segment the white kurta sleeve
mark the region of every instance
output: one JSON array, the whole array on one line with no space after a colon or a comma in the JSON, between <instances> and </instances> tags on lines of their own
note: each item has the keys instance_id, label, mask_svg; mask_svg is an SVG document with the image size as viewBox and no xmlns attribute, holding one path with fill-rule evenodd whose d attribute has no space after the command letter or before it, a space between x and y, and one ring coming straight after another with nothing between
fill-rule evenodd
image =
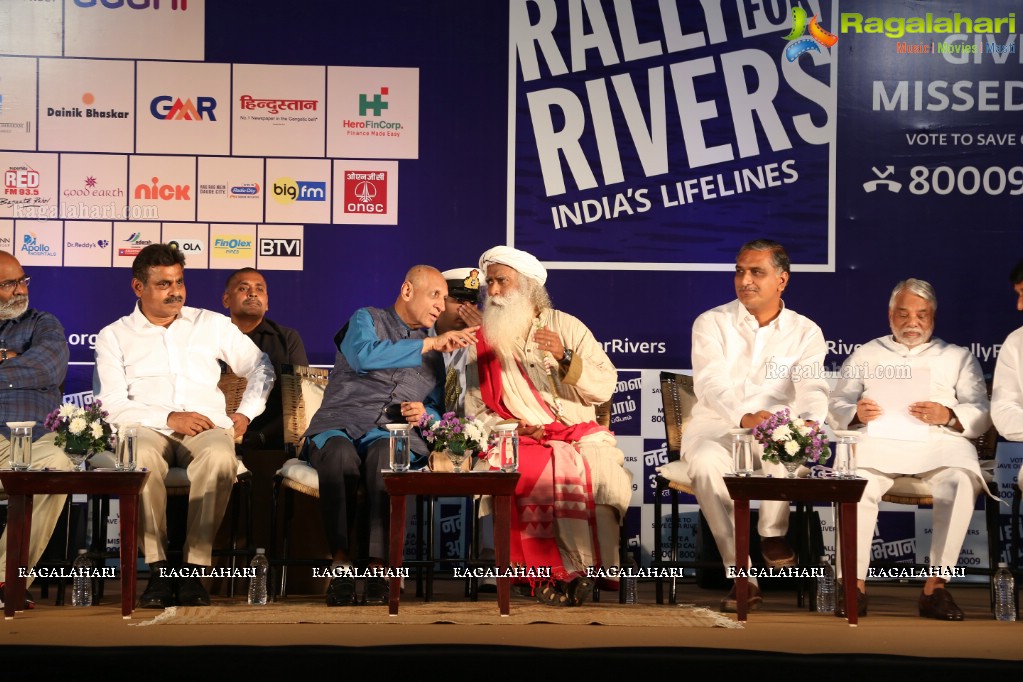
<instances>
[{"instance_id":1,"label":"white kurta sleeve","mask_svg":"<svg viewBox=\"0 0 1023 682\"><path fill-rule=\"evenodd\" d=\"M991 416L1001 436L1011 441L1023 441L1023 373L1023 327L1009 335L999 352L994 374L991 407Z\"/></svg>"}]
</instances>

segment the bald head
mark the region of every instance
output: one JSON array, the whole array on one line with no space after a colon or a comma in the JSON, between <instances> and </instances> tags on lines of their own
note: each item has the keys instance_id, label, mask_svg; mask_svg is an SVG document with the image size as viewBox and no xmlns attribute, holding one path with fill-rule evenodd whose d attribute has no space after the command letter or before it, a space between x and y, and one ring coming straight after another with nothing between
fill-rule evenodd
<instances>
[{"instance_id":1,"label":"bald head","mask_svg":"<svg viewBox=\"0 0 1023 682\"><path fill-rule=\"evenodd\" d=\"M411 328L432 327L444 309L445 299L448 290L446 281L439 269L426 265L416 265L408 271L395 304L395 310L399 317Z\"/></svg>"}]
</instances>

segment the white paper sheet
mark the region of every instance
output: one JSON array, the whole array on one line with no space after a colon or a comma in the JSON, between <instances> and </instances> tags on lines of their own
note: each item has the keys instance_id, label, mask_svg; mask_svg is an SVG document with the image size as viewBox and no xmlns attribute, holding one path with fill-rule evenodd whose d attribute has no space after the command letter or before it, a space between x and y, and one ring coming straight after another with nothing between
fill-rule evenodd
<instances>
[{"instance_id":1,"label":"white paper sheet","mask_svg":"<svg viewBox=\"0 0 1023 682\"><path fill-rule=\"evenodd\" d=\"M909 407L912 403L929 400L930 391L930 369L914 366L909 378L883 379L874 379L869 382L870 397L880 405L884 412L882 416L868 423L867 434L872 437L911 441L927 441L930 426L910 414Z\"/></svg>"}]
</instances>

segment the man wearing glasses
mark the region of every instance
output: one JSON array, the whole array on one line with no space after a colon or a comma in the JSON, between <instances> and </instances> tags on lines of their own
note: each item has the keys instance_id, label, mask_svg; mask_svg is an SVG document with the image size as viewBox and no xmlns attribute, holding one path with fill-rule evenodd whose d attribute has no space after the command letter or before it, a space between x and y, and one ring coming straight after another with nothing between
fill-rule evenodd
<instances>
[{"instance_id":1,"label":"man wearing glasses","mask_svg":"<svg viewBox=\"0 0 1023 682\"><path fill-rule=\"evenodd\" d=\"M48 414L62 402L61 385L65 378L69 354L63 327L52 314L29 308L28 285L29 281L16 257L0 250L0 425L12 422L34 421L31 469L71 470L72 464L62 450L54 444L55 433L47 431L43 424ZM65 502L66 495L34 495L29 552L29 566L34 566L46 547ZM0 467L7 468L10 455L10 443L4 436L8 432L4 428L0 437ZM6 573L6 530L0 541L0 578ZM35 604L26 598L25 608L33 608ZM3 599L2 583L0 583L0 603Z\"/></svg>"},{"instance_id":2,"label":"man wearing glasses","mask_svg":"<svg viewBox=\"0 0 1023 682\"><path fill-rule=\"evenodd\" d=\"M273 369L267 357L224 315L185 306L184 254L166 244L145 246L133 262L131 287L138 300L133 312L102 329L97 338L94 391L115 424L139 423L138 466L153 471L141 493L142 545L150 571L150 581L139 602L142 608L163 608L170 605L205 606L211 601L199 578L212 561L212 541L222 520L237 473L234 438L243 435L250 421L262 412L273 381ZM166 562L166 492L164 477L174 465L187 467L190 482L187 531L183 550L183 571L171 571ZM248 381L237 412L227 415L225 397L217 386L221 375L220 360Z\"/></svg>"}]
</instances>

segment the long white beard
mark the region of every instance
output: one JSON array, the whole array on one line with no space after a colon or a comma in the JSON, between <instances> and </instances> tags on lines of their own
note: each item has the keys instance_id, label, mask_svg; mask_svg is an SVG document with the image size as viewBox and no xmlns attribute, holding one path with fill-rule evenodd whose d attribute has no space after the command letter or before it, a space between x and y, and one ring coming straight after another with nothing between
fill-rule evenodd
<instances>
[{"instance_id":1,"label":"long white beard","mask_svg":"<svg viewBox=\"0 0 1023 682\"><path fill-rule=\"evenodd\" d=\"M520 291L515 291L505 295L487 297L482 317L482 328L488 343L500 356L514 356L514 349L522 345L536 316L532 301Z\"/></svg>"},{"instance_id":2,"label":"long white beard","mask_svg":"<svg viewBox=\"0 0 1023 682\"><path fill-rule=\"evenodd\" d=\"M6 303L0 304L0 320L4 320L15 319L24 313L28 307L28 295L18 297L14 297Z\"/></svg>"}]
</instances>

